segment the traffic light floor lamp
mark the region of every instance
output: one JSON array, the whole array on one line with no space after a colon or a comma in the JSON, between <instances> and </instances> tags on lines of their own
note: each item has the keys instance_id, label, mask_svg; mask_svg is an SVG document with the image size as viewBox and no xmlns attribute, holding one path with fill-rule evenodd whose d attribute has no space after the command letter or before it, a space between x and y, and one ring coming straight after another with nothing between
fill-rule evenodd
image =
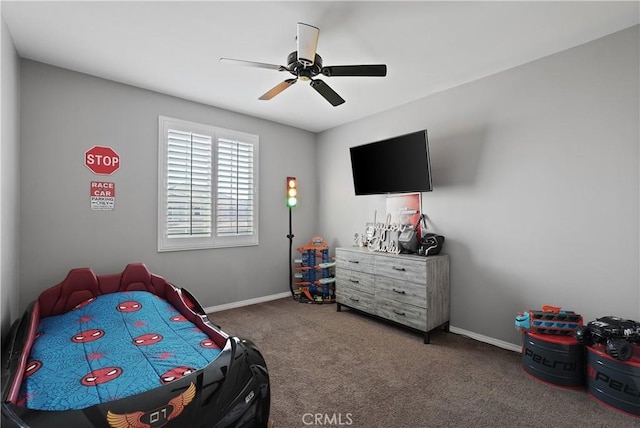
<instances>
[{"instance_id":1,"label":"traffic light floor lamp","mask_svg":"<svg viewBox=\"0 0 640 428\"><path fill-rule=\"evenodd\" d=\"M289 287L293 298L295 298L293 287L293 274L292 255L293 240L294 236L292 230L292 208L297 205L297 181L295 177L287 177L286 184L286 203L289 213L289 234L286 236L289 240L289 256L288 260L289 268Z\"/></svg>"}]
</instances>

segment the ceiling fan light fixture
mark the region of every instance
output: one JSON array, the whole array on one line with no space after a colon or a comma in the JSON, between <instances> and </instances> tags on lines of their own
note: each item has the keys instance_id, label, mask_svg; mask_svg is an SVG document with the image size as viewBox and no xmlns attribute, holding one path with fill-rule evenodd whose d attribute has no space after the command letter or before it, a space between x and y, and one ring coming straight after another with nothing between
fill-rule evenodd
<instances>
[{"instance_id":1,"label":"ceiling fan light fixture","mask_svg":"<svg viewBox=\"0 0 640 428\"><path fill-rule=\"evenodd\" d=\"M319 29L313 26L298 22L297 27L298 61L304 65L309 66L313 65L316 53L319 34Z\"/></svg>"}]
</instances>

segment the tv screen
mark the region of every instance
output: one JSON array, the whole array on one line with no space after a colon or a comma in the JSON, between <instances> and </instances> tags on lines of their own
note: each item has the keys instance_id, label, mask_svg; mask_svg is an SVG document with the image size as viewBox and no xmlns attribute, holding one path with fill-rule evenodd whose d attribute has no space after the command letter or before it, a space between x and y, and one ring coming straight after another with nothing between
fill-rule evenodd
<instances>
[{"instance_id":1,"label":"tv screen","mask_svg":"<svg viewBox=\"0 0 640 428\"><path fill-rule=\"evenodd\" d=\"M427 130L416 132L380 141L350 148L350 152L355 195L422 192L432 191L431 171L428 144Z\"/></svg>"}]
</instances>

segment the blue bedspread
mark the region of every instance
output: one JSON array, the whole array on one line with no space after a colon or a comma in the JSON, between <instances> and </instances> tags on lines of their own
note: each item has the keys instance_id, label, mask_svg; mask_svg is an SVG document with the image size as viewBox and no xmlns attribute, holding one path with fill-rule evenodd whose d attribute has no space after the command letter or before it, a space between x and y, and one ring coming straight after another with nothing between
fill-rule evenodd
<instances>
[{"instance_id":1,"label":"blue bedspread","mask_svg":"<svg viewBox=\"0 0 640 428\"><path fill-rule=\"evenodd\" d=\"M81 409L97 404L127 397L162 386L206 366L219 355L220 349L196 326L185 318L168 302L148 292L136 291L103 295L85 302L69 312L61 315L48 317L41 320L27 366L18 402L31 409L48 410L60 410Z\"/></svg>"}]
</instances>

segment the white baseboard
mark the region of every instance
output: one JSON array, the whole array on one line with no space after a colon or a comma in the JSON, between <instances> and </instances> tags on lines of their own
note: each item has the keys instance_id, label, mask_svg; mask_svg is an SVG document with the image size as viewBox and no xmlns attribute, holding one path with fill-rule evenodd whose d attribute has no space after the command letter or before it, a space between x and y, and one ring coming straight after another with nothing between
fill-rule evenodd
<instances>
[{"instance_id":1,"label":"white baseboard","mask_svg":"<svg viewBox=\"0 0 640 428\"><path fill-rule=\"evenodd\" d=\"M204 308L205 313L211 313L231 309L242 307L255 304L262 303L283 298L287 297L291 297L291 291L284 292L256 298L230 303Z\"/></svg>"},{"instance_id":2,"label":"white baseboard","mask_svg":"<svg viewBox=\"0 0 640 428\"><path fill-rule=\"evenodd\" d=\"M469 338L493 345L501 348L520 353L522 352L522 347L518 345L500 340L469 331L456 327L450 326L449 330L453 333L469 337Z\"/></svg>"}]
</instances>

